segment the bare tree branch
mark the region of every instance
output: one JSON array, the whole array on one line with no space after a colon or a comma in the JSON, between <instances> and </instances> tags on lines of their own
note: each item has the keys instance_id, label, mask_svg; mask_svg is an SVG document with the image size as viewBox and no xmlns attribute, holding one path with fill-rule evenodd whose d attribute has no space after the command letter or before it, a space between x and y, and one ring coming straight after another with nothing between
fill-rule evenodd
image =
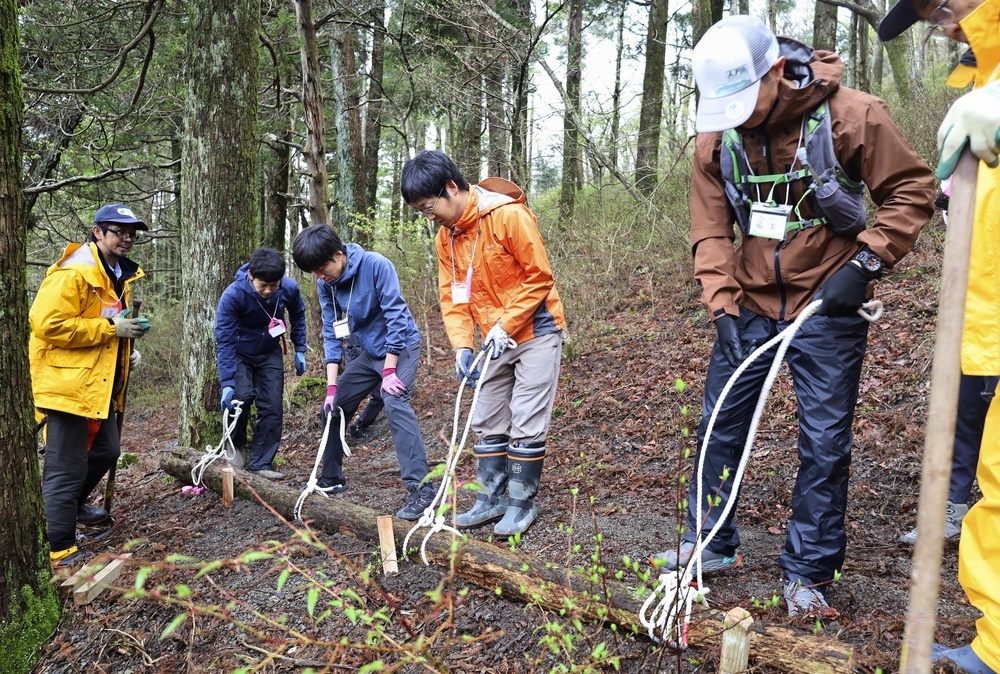
<instances>
[{"instance_id":1,"label":"bare tree branch","mask_svg":"<svg viewBox=\"0 0 1000 674\"><path fill-rule=\"evenodd\" d=\"M151 30L166 0L150 0L152 9L146 22L135 37L128 43L120 49L118 64L109 77L104 81L93 87L85 89L61 89L40 87L24 86L24 90L29 92L65 95L87 95L101 91L112 84L124 68L128 54L135 49Z\"/></svg>"},{"instance_id":2,"label":"bare tree branch","mask_svg":"<svg viewBox=\"0 0 1000 674\"><path fill-rule=\"evenodd\" d=\"M111 177L123 176L147 169L168 169L178 165L180 161L173 161L168 163L159 165L143 165L118 169L112 168L92 176L76 176L59 181L43 183L26 187L23 190L26 195L35 195L40 193L53 192L70 185L93 183Z\"/></svg>"}]
</instances>

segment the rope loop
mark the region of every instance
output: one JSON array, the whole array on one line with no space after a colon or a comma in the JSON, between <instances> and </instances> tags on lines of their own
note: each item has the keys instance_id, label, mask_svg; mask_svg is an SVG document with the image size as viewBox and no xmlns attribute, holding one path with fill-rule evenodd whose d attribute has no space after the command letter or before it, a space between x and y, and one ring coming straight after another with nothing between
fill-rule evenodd
<instances>
[{"instance_id":1,"label":"rope loop","mask_svg":"<svg viewBox=\"0 0 1000 674\"><path fill-rule=\"evenodd\" d=\"M695 593L701 602L708 591L703 579L702 554L727 519L735 504L765 406L789 346L804 322L814 315L822 304L822 300L813 300L787 328L758 348L737 367L722 390L712 411L698 458L696 477L696 542L690 560L684 569L661 574L657 585L639 613L640 623L648 628L650 637L656 640L655 631L659 631L665 642L675 648L686 648L692 600L691 591L691 566L695 569ZM734 385L751 364L776 345L777 350L759 395L739 464L735 472L730 493L735 496L728 499L714 527L703 538L703 503L702 482L705 458L716 420L725 399ZM864 304L857 313L868 322L880 319L885 309L882 301L874 300ZM676 623L680 605L684 605L684 618L679 633ZM645 615L658 595L663 595L649 619Z\"/></svg>"},{"instance_id":2,"label":"rope loop","mask_svg":"<svg viewBox=\"0 0 1000 674\"><path fill-rule=\"evenodd\" d=\"M235 463L238 451L232 440L232 435L242 411L243 401L238 399L231 402L232 408L232 414L230 409L223 409L223 430L221 438L217 446L206 445L205 453L192 468L191 473L193 486L200 486L205 472L214 461L224 456L229 463Z\"/></svg>"},{"instance_id":3,"label":"rope loop","mask_svg":"<svg viewBox=\"0 0 1000 674\"><path fill-rule=\"evenodd\" d=\"M303 522L301 515L305 501L311 493L315 492L326 498L330 498L329 494L317 489L318 481L317 475L322 462L323 451L328 441L333 415L333 411L326 414L326 421L310 477L306 485L301 492L295 504L293 512L295 521ZM340 439L344 448L345 456L351 456L345 437L345 423L343 411L338 406L339 420L339 429Z\"/></svg>"},{"instance_id":4,"label":"rope loop","mask_svg":"<svg viewBox=\"0 0 1000 674\"><path fill-rule=\"evenodd\" d=\"M437 512L443 509L444 503L455 480L455 470L468 439L481 388L476 386L460 442L457 441L461 415L461 401L469 377L464 377L460 382L454 409L453 428L448 455L445 464L445 472L434 498L431 503L405 536L402 547L403 559L407 557L409 539L419 528L430 527L424 537L420 547L421 557L426 566L430 564L426 554L426 547L429 540L434 534L443 531L449 531L458 537L463 535L459 530L446 524L444 514ZM484 381L488 370L490 359L485 357L487 352L481 350L470 368L470 372L475 371L482 361L482 370L479 381Z\"/></svg>"}]
</instances>

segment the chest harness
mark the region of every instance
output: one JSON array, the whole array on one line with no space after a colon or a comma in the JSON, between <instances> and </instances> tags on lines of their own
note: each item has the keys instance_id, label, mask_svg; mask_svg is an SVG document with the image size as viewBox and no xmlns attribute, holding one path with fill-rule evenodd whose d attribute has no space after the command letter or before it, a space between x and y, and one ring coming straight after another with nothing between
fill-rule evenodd
<instances>
[{"instance_id":1,"label":"chest harness","mask_svg":"<svg viewBox=\"0 0 1000 674\"><path fill-rule=\"evenodd\" d=\"M797 231L828 224L836 234L853 237L865 229L867 221L863 196L865 185L850 178L839 163L834 150L828 103L824 101L805 116L793 167L798 164L800 168L786 173L755 175L748 162L741 134L735 129L728 130L723 134L720 158L721 171L726 196L731 205L742 233L749 236L751 207L754 202L775 206L774 193L778 185L786 184L786 194L790 194L790 182L801 180L809 180L807 188L792 209L785 230L785 238ZM804 218L800 211L801 204L808 198L812 200L814 217ZM761 184L770 186L766 201L761 198Z\"/></svg>"}]
</instances>

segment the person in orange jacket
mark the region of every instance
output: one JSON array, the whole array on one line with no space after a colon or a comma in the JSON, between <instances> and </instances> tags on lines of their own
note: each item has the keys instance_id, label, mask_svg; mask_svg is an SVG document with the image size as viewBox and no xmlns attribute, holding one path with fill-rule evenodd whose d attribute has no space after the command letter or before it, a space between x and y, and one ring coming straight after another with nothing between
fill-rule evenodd
<instances>
[{"instance_id":1,"label":"person in orange jacket","mask_svg":"<svg viewBox=\"0 0 1000 674\"><path fill-rule=\"evenodd\" d=\"M565 315L535 216L527 206L524 191L509 181L493 177L471 187L451 158L439 151L422 151L406 163L401 174L401 196L417 212L440 226L435 242L439 265L439 294L443 320L456 356L456 371L460 380L481 388L471 427L477 438L473 448L480 490L473 508L455 517L459 528L473 528L498 520L493 529L499 537L524 533L537 517L536 497L540 481L548 431L560 369L561 348L565 337ZM482 348L492 360L483 379L472 369L475 326L483 337Z\"/></svg>"}]
</instances>

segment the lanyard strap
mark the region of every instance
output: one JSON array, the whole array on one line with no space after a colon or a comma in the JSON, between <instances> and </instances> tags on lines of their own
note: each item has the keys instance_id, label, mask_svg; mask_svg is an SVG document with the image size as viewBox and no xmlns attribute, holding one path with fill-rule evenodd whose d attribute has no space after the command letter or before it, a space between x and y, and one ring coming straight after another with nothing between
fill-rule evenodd
<instances>
[{"instance_id":1,"label":"lanyard strap","mask_svg":"<svg viewBox=\"0 0 1000 674\"><path fill-rule=\"evenodd\" d=\"M349 298L346 310L344 312L344 317L345 319L349 317L349 310L352 302L353 292L354 283L356 279L356 275L352 280L349 293ZM334 304L335 320L339 321L340 319L337 313L337 304L336 297L334 291Z\"/></svg>"},{"instance_id":2,"label":"lanyard strap","mask_svg":"<svg viewBox=\"0 0 1000 674\"><path fill-rule=\"evenodd\" d=\"M481 231L479 224L480 216L477 220L477 233L473 244L466 280L466 284L471 283L474 256L476 251L476 248ZM452 227L450 239L450 247L453 284L457 282L455 265L454 230Z\"/></svg>"}]
</instances>

